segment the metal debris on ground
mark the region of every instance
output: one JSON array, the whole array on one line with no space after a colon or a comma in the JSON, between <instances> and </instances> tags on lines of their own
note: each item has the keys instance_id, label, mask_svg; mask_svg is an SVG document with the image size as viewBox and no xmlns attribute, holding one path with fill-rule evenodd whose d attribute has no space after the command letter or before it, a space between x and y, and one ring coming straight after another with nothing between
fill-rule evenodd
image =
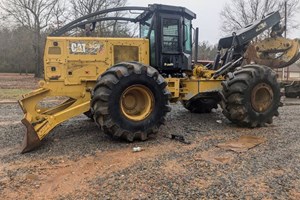
<instances>
[{"instance_id":1,"label":"metal debris on ground","mask_svg":"<svg viewBox=\"0 0 300 200\"><path fill-rule=\"evenodd\" d=\"M187 144L191 144L191 142L186 140L184 136L183 135L171 134L171 138L170 139L176 140L182 143Z\"/></svg>"},{"instance_id":2,"label":"metal debris on ground","mask_svg":"<svg viewBox=\"0 0 300 200\"><path fill-rule=\"evenodd\" d=\"M243 136L242 136L237 140L231 140L224 143L221 143L217 145L220 148L227 149L225 150L230 150L241 153L241 152L245 152L252 148L256 147L256 146L265 142L267 140L264 138L255 136L245 135Z\"/></svg>"}]
</instances>

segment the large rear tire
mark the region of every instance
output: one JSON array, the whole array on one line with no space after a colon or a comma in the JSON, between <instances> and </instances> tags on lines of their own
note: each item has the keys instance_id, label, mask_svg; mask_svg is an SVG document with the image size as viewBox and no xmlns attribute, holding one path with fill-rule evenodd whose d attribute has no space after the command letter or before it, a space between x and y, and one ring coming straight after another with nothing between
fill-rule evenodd
<instances>
[{"instance_id":1,"label":"large rear tire","mask_svg":"<svg viewBox=\"0 0 300 200\"><path fill-rule=\"evenodd\" d=\"M163 77L159 74L157 70L152 67L143 65L135 62L123 62L112 67L102 74L99 78L95 87L91 104L93 110L95 122L101 127L105 133L116 138L123 138L128 141L132 141L137 139L142 141L147 139L149 135L157 133L158 129L165 121L165 116L170 110L168 103L169 93L166 88L167 85Z\"/></svg>"},{"instance_id":2,"label":"large rear tire","mask_svg":"<svg viewBox=\"0 0 300 200\"><path fill-rule=\"evenodd\" d=\"M223 114L232 122L241 126L252 127L257 127L264 126L266 123L271 124L273 121L273 117L279 115L278 110L280 103L280 88L276 77L276 73L269 67L257 65L248 65L238 69L232 73L229 73L226 80L222 82L223 87L222 94L223 99L221 103L221 106L223 110Z\"/></svg>"}]
</instances>

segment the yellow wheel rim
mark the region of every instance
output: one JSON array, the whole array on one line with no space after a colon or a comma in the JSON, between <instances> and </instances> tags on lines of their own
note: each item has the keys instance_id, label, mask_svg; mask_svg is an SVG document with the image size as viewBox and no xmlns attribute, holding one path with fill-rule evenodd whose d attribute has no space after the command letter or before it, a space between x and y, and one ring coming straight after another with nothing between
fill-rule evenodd
<instances>
[{"instance_id":1,"label":"yellow wheel rim","mask_svg":"<svg viewBox=\"0 0 300 200\"><path fill-rule=\"evenodd\" d=\"M254 88L252 91L251 100L252 108L253 106L254 110L260 113L262 113L266 111L271 107L273 100L273 96L274 96L272 88L267 84L263 83L261 83L254 87Z\"/></svg>"},{"instance_id":2,"label":"yellow wheel rim","mask_svg":"<svg viewBox=\"0 0 300 200\"><path fill-rule=\"evenodd\" d=\"M122 93L120 103L121 111L124 116L129 119L135 121L141 121L145 119L150 115L153 110L154 104L154 97L152 92L146 87L142 85L134 85L129 87Z\"/></svg>"}]
</instances>

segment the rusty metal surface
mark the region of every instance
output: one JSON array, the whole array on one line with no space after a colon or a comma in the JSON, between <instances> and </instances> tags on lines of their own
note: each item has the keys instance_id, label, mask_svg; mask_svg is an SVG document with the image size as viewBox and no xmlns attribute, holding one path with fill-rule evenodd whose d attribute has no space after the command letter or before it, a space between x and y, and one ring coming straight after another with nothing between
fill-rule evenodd
<instances>
[{"instance_id":1,"label":"rusty metal surface","mask_svg":"<svg viewBox=\"0 0 300 200\"><path fill-rule=\"evenodd\" d=\"M251 103L254 110L260 113L262 113L268 110L272 105L273 100L274 96L273 90L272 90L271 86L265 83L260 83L253 88L251 98Z\"/></svg>"},{"instance_id":2,"label":"rusty metal surface","mask_svg":"<svg viewBox=\"0 0 300 200\"><path fill-rule=\"evenodd\" d=\"M25 134L23 139L21 153L25 153L30 151L34 149L39 146L40 146L41 142L36 132L31 124L25 119L23 119L22 122L26 127L27 128L27 132Z\"/></svg>"},{"instance_id":3,"label":"rusty metal surface","mask_svg":"<svg viewBox=\"0 0 300 200\"><path fill-rule=\"evenodd\" d=\"M218 144L217 146L220 148L237 152L242 153L240 152L245 152L265 142L267 140L264 138L251 135L244 135L240 137L240 138L232 140L226 141L228 142Z\"/></svg>"},{"instance_id":4,"label":"rusty metal surface","mask_svg":"<svg viewBox=\"0 0 300 200\"><path fill-rule=\"evenodd\" d=\"M245 64L255 63L258 64L267 66L274 69L277 68L283 68L288 66L296 62L300 57L300 52L299 54L300 46L298 40L293 40L282 38L269 38L259 42L249 45L245 54Z\"/></svg>"}]
</instances>

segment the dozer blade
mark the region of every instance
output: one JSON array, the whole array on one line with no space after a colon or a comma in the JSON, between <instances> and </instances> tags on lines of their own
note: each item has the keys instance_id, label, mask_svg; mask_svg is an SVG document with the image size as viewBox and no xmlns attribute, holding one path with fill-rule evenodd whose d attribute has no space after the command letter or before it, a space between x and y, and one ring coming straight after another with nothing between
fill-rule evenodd
<instances>
[{"instance_id":1,"label":"dozer blade","mask_svg":"<svg viewBox=\"0 0 300 200\"><path fill-rule=\"evenodd\" d=\"M90 93L85 91L85 85L66 86L62 83L59 87L53 83L46 85L50 88L40 88L31 92L22 96L24 97L20 100L19 99L19 104L25 114L22 122L25 126L27 130L24 137L22 145L21 153L25 153L30 151L40 146L41 142L50 132L53 129L59 124L71 118L79 115L86 112L90 109ZM65 96L66 98L60 100L56 97L61 97L60 93L68 94L69 91L71 96ZM86 92L85 95L77 95L77 93L72 97L74 91L84 91ZM47 101L47 97L51 97L58 100L56 102Z\"/></svg>"},{"instance_id":2,"label":"dozer blade","mask_svg":"<svg viewBox=\"0 0 300 200\"><path fill-rule=\"evenodd\" d=\"M27 131L24 136L22 144L22 148L21 153L25 153L30 151L34 149L39 146L40 146L41 142L33 126L25 119L23 119L22 122L25 126L27 129Z\"/></svg>"}]
</instances>

